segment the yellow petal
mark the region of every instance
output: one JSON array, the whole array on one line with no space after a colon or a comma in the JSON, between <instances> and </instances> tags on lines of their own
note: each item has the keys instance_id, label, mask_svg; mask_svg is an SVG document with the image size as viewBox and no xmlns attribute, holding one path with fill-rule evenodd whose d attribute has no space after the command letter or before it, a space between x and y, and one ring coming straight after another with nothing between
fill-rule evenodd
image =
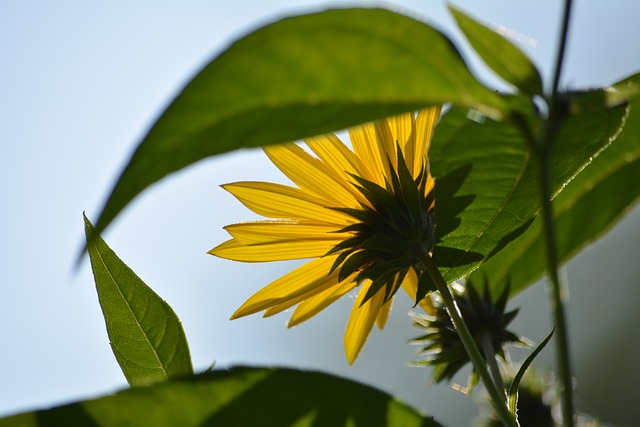
<instances>
[{"instance_id":1,"label":"yellow petal","mask_svg":"<svg viewBox=\"0 0 640 427\"><path fill-rule=\"evenodd\" d=\"M430 293L418 303L424 309L426 313L430 315L435 316L436 312L436 309L433 303L433 295L434 294Z\"/></svg>"},{"instance_id":2,"label":"yellow petal","mask_svg":"<svg viewBox=\"0 0 640 427\"><path fill-rule=\"evenodd\" d=\"M265 310L301 296L318 289L326 289L326 286L337 283L338 270L329 274L330 269L337 256L328 256L313 260L297 268L271 283L256 293L250 298L232 315L231 319L233 319Z\"/></svg>"},{"instance_id":3,"label":"yellow petal","mask_svg":"<svg viewBox=\"0 0 640 427\"><path fill-rule=\"evenodd\" d=\"M304 239L285 240L267 243L245 244L232 239L221 244L208 253L223 258L237 261L248 262L265 262L289 260L312 258L322 257L335 246L340 243L343 239L337 236L332 240L324 239L320 240Z\"/></svg>"},{"instance_id":4,"label":"yellow petal","mask_svg":"<svg viewBox=\"0 0 640 427\"><path fill-rule=\"evenodd\" d=\"M354 273L341 282L338 282L336 273L331 273L336 280L327 280L325 284L311 290L310 291L295 298L289 299L281 303L266 310L263 317L269 317L279 313L307 300L313 298L317 295L337 287L351 285L349 290L358 285L354 282L354 278L357 276L357 272ZM295 326L289 322L288 327Z\"/></svg>"},{"instance_id":5,"label":"yellow petal","mask_svg":"<svg viewBox=\"0 0 640 427\"><path fill-rule=\"evenodd\" d=\"M402 287L409 296L414 303L415 301L418 289L418 277L416 273L413 269L410 269L401 285ZM424 309L426 313L431 315L435 315L435 308L429 295L418 303Z\"/></svg>"},{"instance_id":6,"label":"yellow petal","mask_svg":"<svg viewBox=\"0 0 640 427\"><path fill-rule=\"evenodd\" d=\"M349 363L353 364L358 355L362 349L370 333L376 318L384 301L384 292L378 292L371 297L367 302L361 305L371 282L367 281L358 294L353 306L345 333L344 340L346 356Z\"/></svg>"},{"instance_id":7,"label":"yellow petal","mask_svg":"<svg viewBox=\"0 0 640 427\"><path fill-rule=\"evenodd\" d=\"M435 106L426 109L420 110L417 115L416 122L416 137L414 157L414 177L418 174L422 165L422 158L426 160L432 136L441 111L441 106Z\"/></svg>"},{"instance_id":8,"label":"yellow petal","mask_svg":"<svg viewBox=\"0 0 640 427\"><path fill-rule=\"evenodd\" d=\"M337 235L334 233L340 229L334 225L307 221L279 220L256 221L227 225L223 228L238 242L244 244L267 243L293 239L320 240L335 240Z\"/></svg>"},{"instance_id":9,"label":"yellow petal","mask_svg":"<svg viewBox=\"0 0 640 427\"><path fill-rule=\"evenodd\" d=\"M334 134L329 134L310 138L304 140L308 147L326 164L339 174L345 181L349 181L353 178L348 174L353 174L362 177L364 173L361 160Z\"/></svg>"},{"instance_id":10,"label":"yellow petal","mask_svg":"<svg viewBox=\"0 0 640 427\"><path fill-rule=\"evenodd\" d=\"M405 148L408 142L415 139L415 129L413 113L406 113L398 115L386 119L392 135L392 139L400 144L401 148Z\"/></svg>"},{"instance_id":11,"label":"yellow petal","mask_svg":"<svg viewBox=\"0 0 640 427\"><path fill-rule=\"evenodd\" d=\"M268 146L263 149L272 162L291 180L302 189L324 200L324 206L350 206L354 204L354 198L350 192L336 180L335 172L320 160L312 156L296 144L281 144Z\"/></svg>"},{"instance_id":12,"label":"yellow petal","mask_svg":"<svg viewBox=\"0 0 640 427\"><path fill-rule=\"evenodd\" d=\"M362 160L363 166L362 177L379 185L384 186L384 176L385 166L380 155L380 151L378 148L378 138L376 134L375 126L372 122L360 126L348 129L350 139L356 155Z\"/></svg>"},{"instance_id":13,"label":"yellow petal","mask_svg":"<svg viewBox=\"0 0 640 427\"><path fill-rule=\"evenodd\" d=\"M383 304L376 318L376 324L381 331L384 327L388 319L393 301L394 297L392 296L387 302Z\"/></svg>"},{"instance_id":14,"label":"yellow petal","mask_svg":"<svg viewBox=\"0 0 640 427\"><path fill-rule=\"evenodd\" d=\"M289 328L295 326L305 321L314 316L328 306L344 295L351 291L358 284L349 278L339 284L328 289L310 298L306 299L298 305L291 318L288 324Z\"/></svg>"},{"instance_id":15,"label":"yellow petal","mask_svg":"<svg viewBox=\"0 0 640 427\"><path fill-rule=\"evenodd\" d=\"M223 185L223 188L231 193L242 203L254 212L265 217L307 220L322 222L343 226L349 223L349 217L318 203L316 198L299 189L279 184L263 182L239 182Z\"/></svg>"},{"instance_id":16,"label":"yellow petal","mask_svg":"<svg viewBox=\"0 0 640 427\"><path fill-rule=\"evenodd\" d=\"M368 172L360 159L334 134L329 134L310 138L303 140L307 145L323 162L327 167L333 171L334 180L344 187L346 191L350 193L353 199L350 205L345 204L345 207L359 207L358 202L366 203L364 196L353 185L354 180L352 175L366 177Z\"/></svg>"},{"instance_id":17,"label":"yellow petal","mask_svg":"<svg viewBox=\"0 0 640 427\"><path fill-rule=\"evenodd\" d=\"M435 182L430 173L429 171L428 173L427 180L425 188L425 195L430 193L434 188L435 186ZM435 198L432 202L430 207L429 208L429 212L435 205Z\"/></svg>"},{"instance_id":18,"label":"yellow petal","mask_svg":"<svg viewBox=\"0 0 640 427\"><path fill-rule=\"evenodd\" d=\"M379 152L378 156L380 157L382 163L384 176L390 181L389 178L391 171L391 167L396 167L397 163L397 149L396 142L390 128L387 120L379 120L374 123L376 134L376 139L377 143L374 148Z\"/></svg>"},{"instance_id":19,"label":"yellow petal","mask_svg":"<svg viewBox=\"0 0 640 427\"><path fill-rule=\"evenodd\" d=\"M414 169L415 157L415 142L416 132L415 121L412 113L405 113L387 119L392 135L393 140L398 142L398 143L402 149L408 169L413 173ZM422 157L420 157L418 162L422 162ZM415 177L418 175L412 175Z\"/></svg>"}]
</instances>

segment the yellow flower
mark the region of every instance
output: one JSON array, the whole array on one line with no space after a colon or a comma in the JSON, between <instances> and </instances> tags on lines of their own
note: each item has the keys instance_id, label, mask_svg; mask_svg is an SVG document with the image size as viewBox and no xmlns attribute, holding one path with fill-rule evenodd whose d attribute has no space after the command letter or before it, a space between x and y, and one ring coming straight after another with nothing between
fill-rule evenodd
<instances>
[{"instance_id":1,"label":"yellow flower","mask_svg":"<svg viewBox=\"0 0 640 427\"><path fill-rule=\"evenodd\" d=\"M401 285L412 298L421 299L431 282L423 270L420 258L430 256L434 243L434 182L428 170L427 154L434 127L440 113L439 106L381 120L349 129L352 151L333 134L306 139L305 143L312 153L295 144L267 146L264 150L271 160L297 187L265 182L238 182L222 186L248 208L270 220L233 224L225 227L232 238L211 250L211 254L236 261L259 262L299 259L313 259L255 293L233 314L232 319L263 311L266 317L296 306L288 325L292 327L308 319L356 287L360 287L347 326L344 339L346 356L350 364L354 363L375 322L381 330L386 323L395 292ZM419 303L430 312L430 298L425 298Z\"/></svg>"}]
</instances>

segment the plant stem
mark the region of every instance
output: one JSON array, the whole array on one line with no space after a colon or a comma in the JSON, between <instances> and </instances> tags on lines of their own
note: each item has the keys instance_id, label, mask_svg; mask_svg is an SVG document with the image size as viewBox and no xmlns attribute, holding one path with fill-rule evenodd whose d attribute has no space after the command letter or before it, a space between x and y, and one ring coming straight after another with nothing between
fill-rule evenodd
<instances>
[{"instance_id":1,"label":"plant stem","mask_svg":"<svg viewBox=\"0 0 640 427\"><path fill-rule=\"evenodd\" d=\"M542 201L542 209L543 231L545 239L547 258L547 269L552 286L551 297L553 314L556 331L556 351L558 375L562 385L562 409L564 425L570 427L574 425L573 416L574 412L572 379L566 317L564 308L565 298L558 272L559 266L553 210L551 200L552 196L551 185L551 165L552 151L561 120L564 114L562 102L559 95L559 86L571 12L571 0L565 0L561 32L555 67L554 78L548 103L549 107L549 115L543 126L537 149L532 150L537 154L540 170L540 190Z\"/></svg>"},{"instance_id":2,"label":"plant stem","mask_svg":"<svg viewBox=\"0 0 640 427\"><path fill-rule=\"evenodd\" d=\"M424 256L420 261L433 279L448 312L454 326L467 352L476 371L482 380L488 393L494 404L495 409L504 425L510 427L518 427L517 423L510 413L506 404L506 398L504 390L500 393L492 380L481 354L472 336L463 320L462 316L446 282L435 265L428 256Z\"/></svg>"},{"instance_id":3,"label":"plant stem","mask_svg":"<svg viewBox=\"0 0 640 427\"><path fill-rule=\"evenodd\" d=\"M484 333L481 340L482 350L485 356L485 359L489 367L495 383L496 387L506 396L506 390L498 364L496 359L496 355L494 347L491 338L490 334Z\"/></svg>"},{"instance_id":4,"label":"plant stem","mask_svg":"<svg viewBox=\"0 0 640 427\"><path fill-rule=\"evenodd\" d=\"M556 332L556 351L558 375L562 385L562 407L564 426L573 427L573 392L567 322L564 308L566 296L558 274L559 264L556 241L554 217L551 203L549 150L543 150L544 154L540 160L541 169L540 177L541 183L543 231L545 239L547 258L547 269L552 286L551 293L551 302Z\"/></svg>"},{"instance_id":5,"label":"plant stem","mask_svg":"<svg viewBox=\"0 0 640 427\"><path fill-rule=\"evenodd\" d=\"M564 5L562 25L557 55L555 65L554 79L552 85L552 100L554 99L557 101L559 85L565 52L571 11L572 4L572 0L565 0Z\"/></svg>"}]
</instances>

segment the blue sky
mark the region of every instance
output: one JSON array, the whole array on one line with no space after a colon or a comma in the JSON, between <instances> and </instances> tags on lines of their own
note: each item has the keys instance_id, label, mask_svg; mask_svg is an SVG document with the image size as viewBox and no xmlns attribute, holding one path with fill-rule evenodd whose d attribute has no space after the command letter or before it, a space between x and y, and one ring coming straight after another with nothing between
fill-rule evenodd
<instances>
[{"instance_id":1,"label":"blue sky","mask_svg":"<svg viewBox=\"0 0 640 427\"><path fill-rule=\"evenodd\" d=\"M107 393L127 385L110 350L87 258L77 272L72 268L83 239L82 211L93 219L133 149L168 102L196 72L238 36L280 17L354 2L287 1L183 2L27 2L8 0L0 6L0 190L2 294L0 304L0 415ZM397 301L388 327L381 333L374 333L354 367L349 368L342 351L342 336L351 301L340 301L316 318L290 331L285 328L286 314L265 320L257 316L230 322L227 317L253 292L290 269L290 264L248 265L215 259L205 253L226 238L222 225L252 218L249 212L217 186L234 180L284 180L259 150L237 152L202 162L148 189L115 221L104 236L108 243L143 279L174 307L184 324L196 368L203 369L215 361L221 366L239 364L284 365L324 370L366 381L396 394L453 425L465 424L476 404L447 387L425 388L429 372L403 366L414 358L414 349L404 343L414 335L405 314L410 302ZM576 2L563 86L575 88L606 85L640 69L640 33L636 21L640 8L635 2L582 2ZM571 318L577 357L588 350L597 326L579 327L589 320L600 295L596 282L591 287L576 285L623 266L629 267L607 286L628 292L608 301L610 326L624 321L626 301L638 301L638 293L618 283L640 278L633 255L639 253L638 236L640 213L636 208L612 235L592 248L567 268L572 295ZM490 23L504 26L536 42L521 44L548 79L561 9L555 2L468 1L454 3ZM544 292L541 286L522 295L523 317L518 331L538 341L549 331ZM442 1L398 1L385 5L431 22L463 46ZM489 85L497 82L471 55L470 63ZM445 410L447 404L456 404L456 410ZM551 351L542 360L551 364ZM361 0L358 5L379 4Z\"/></svg>"}]
</instances>

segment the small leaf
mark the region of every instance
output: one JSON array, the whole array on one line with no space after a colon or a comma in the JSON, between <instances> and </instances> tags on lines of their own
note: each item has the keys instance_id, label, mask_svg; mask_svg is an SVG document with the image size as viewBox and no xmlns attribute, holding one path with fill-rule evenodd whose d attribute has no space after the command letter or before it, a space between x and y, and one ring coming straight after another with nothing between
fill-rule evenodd
<instances>
[{"instance_id":1,"label":"small leaf","mask_svg":"<svg viewBox=\"0 0 640 427\"><path fill-rule=\"evenodd\" d=\"M454 45L444 35L422 22L383 9L341 9L284 19L260 29L237 41L205 67L183 90L160 117L137 148L111 193L96 224L98 234L144 189L166 176L205 158L237 149L292 141L341 129L375 119L446 102L476 107L497 115L511 107L499 96L475 81Z\"/></svg>"},{"instance_id":2,"label":"small leaf","mask_svg":"<svg viewBox=\"0 0 640 427\"><path fill-rule=\"evenodd\" d=\"M39 411L31 412L0 419L0 426L51 427L75 425L108 427L113 426L179 426L270 427L274 426L317 427L441 427L439 423L397 400L391 396L369 386L323 373L278 369L236 367L228 371L216 371L139 388L124 390L114 395Z\"/></svg>"},{"instance_id":3,"label":"small leaf","mask_svg":"<svg viewBox=\"0 0 640 427\"><path fill-rule=\"evenodd\" d=\"M527 358L523 363L513 380L509 388L508 395L508 404L511 414L516 415L519 385L526 371L535 358L544 348L554 334L555 328L551 332L531 354Z\"/></svg>"},{"instance_id":4,"label":"small leaf","mask_svg":"<svg viewBox=\"0 0 640 427\"><path fill-rule=\"evenodd\" d=\"M188 345L181 323L172 308L145 284L128 266L124 264L99 236L94 237L88 247L94 278L112 349L127 380L131 386L145 385L185 375L193 374L193 370ZM87 238L93 233L93 227L85 215L84 219Z\"/></svg>"},{"instance_id":5,"label":"small leaf","mask_svg":"<svg viewBox=\"0 0 640 427\"><path fill-rule=\"evenodd\" d=\"M588 244L603 234L630 210L640 196L640 99L636 97L628 105L628 114L624 120L624 126L603 150L594 153L592 161L573 179L569 181L553 202L558 253L561 263L566 262ZM517 293L541 277L546 269L542 222L538 217L527 231L509 245L507 250L503 250L473 273L472 281L482 284L487 277L492 287L499 287L509 279L512 285L511 293ZM600 133L604 138L607 134L590 120L578 120L567 124L566 136L575 131L574 137L565 140L553 156L559 158L572 155L582 149L584 138ZM600 117L600 121L606 117L606 110L601 106L589 115L594 118ZM626 88L633 83L640 84L640 73L623 81Z\"/></svg>"},{"instance_id":6,"label":"small leaf","mask_svg":"<svg viewBox=\"0 0 640 427\"><path fill-rule=\"evenodd\" d=\"M471 45L486 64L504 80L530 95L542 95L542 82L539 72L527 56L516 46L499 34L483 25L453 6L448 6L457 23Z\"/></svg>"}]
</instances>

